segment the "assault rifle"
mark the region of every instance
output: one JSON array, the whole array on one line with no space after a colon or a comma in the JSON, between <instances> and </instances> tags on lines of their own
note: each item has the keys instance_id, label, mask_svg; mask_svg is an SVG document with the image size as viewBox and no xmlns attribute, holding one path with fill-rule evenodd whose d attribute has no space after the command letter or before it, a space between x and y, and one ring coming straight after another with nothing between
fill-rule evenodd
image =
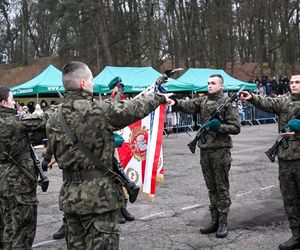
<instances>
[{"instance_id":1,"label":"assault rifle","mask_svg":"<svg viewBox=\"0 0 300 250\"><path fill-rule=\"evenodd\" d=\"M272 147L265 152L265 153L272 163L273 162L274 162L276 157L278 153L278 150L281 143L283 147L283 149L287 149L289 147L288 143L288 139L281 134L280 135L278 135L275 142ZM294 112L293 119L300 119L300 109L296 109ZM281 131L281 133L282 133L286 132L284 128Z\"/></svg>"},{"instance_id":2,"label":"assault rifle","mask_svg":"<svg viewBox=\"0 0 300 250\"><path fill-rule=\"evenodd\" d=\"M214 119L218 119L221 123L222 119L220 115L225 109L229 103L231 103L237 99L238 99L240 94L243 90L245 86L244 86L240 88L238 92L236 92L228 99L222 104L214 110L207 121L208 122ZM187 145L192 153L194 154L196 149L196 146L199 139L203 145L204 144L205 144L207 140L206 141L206 136L209 130L210 129L201 127L197 132L197 133L194 139L189 143Z\"/></svg>"},{"instance_id":3,"label":"assault rifle","mask_svg":"<svg viewBox=\"0 0 300 250\"><path fill-rule=\"evenodd\" d=\"M124 171L122 166L121 164L115 156L113 156L113 169L116 174L122 179L122 184L125 188L126 189L129 196L129 201L133 204L136 200L139 193L140 187L135 184L135 183L131 181Z\"/></svg>"},{"instance_id":4,"label":"assault rifle","mask_svg":"<svg viewBox=\"0 0 300 250\"><path fill-rule=\"evenodd\" d=\"M288 143L287 138L280 134L281 135L278 135L275 142L272 147L265 152L265 153L272 163L273 161L274 163L277 154L278 152L279 145L282 144L283 148L286 149L289 147Z\"/></svg>"},{"instance_id":5,"label":"assault rifle","mask_svg":"<svg viewBox=\"0 0 300 250\"><path fill-rule=\"evenodd\" d=\"M30 143L30 153L34 163L34 167L37 175L39 179L38 184L41 188L43 192L46 192L48 188L49 184L49 182L48 178L44 173L42 169L41 163L34 150L33 146Z\"/></svg>"}]
</instances>

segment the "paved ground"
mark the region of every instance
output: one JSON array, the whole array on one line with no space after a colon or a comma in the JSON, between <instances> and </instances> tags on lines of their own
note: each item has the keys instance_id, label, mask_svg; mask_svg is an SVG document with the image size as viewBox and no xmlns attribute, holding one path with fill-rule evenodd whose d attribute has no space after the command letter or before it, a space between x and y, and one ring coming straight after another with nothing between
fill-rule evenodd
<instances>
[{"instance_id":1,"label":"paved ground","mask_svg":"<svg viewBox=\"0 0 300 250\"><path fill-rule=\"evenodd\" d=\"M247 250L266 249L278 249L278 244L286 240L290 235L282 203L278 185L278 163L271 163L264 153L274 142L277 128L275 124L267 124L256 126L244 126L240 135L233 136L234 146L232 152L233 162L230 174L232 205L229 220L229 236L224 239L217 239L214 234L208 236L199 234L199 226L209 221L208 206L208 198L206 189L199 164L199 151L194 155L190 153L186 145L192 138L187 133L173 134L164 139L165 173L165 184L157 189L155 201L151 203L139 198L135 204L129 204L129 209L136 217L135 221L122 225L122 231L120 243L120 249L127 250L153 249L157 250L174 249L190 250L195 249L210 249L215 250L242 249ZM51 184L47 193L39 192L39 201L38 226L34 249L67 249L64 240L53 240L52 235L61 225L62 215L58 208L58 193L61 183L61 171L56 167L49 172ZM196 133L190 133L193 137Z\"/></svg>"}]
</instances>

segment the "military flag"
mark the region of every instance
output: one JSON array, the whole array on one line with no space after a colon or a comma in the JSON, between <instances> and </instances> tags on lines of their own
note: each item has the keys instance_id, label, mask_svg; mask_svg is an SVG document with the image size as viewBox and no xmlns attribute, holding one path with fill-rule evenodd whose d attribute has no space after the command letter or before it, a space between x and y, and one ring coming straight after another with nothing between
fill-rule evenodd
<instances>
[{"instance_id":1,"label":"military flag","mask_svg":"<svg viewBox=\"0 0 300 250\"><path fill-rule=\"evenodd\" d=\"M141 187L143 193L147 199L153 200L156 190L157 178L162 181L163 169L163 157L162 144L164 124L165 105L160 105L156 110L143 119L134 123L120 131L119 134L123 137L124 141L122 147L117 148L118 155L125 172L131 180Z\"/></svg>"}]
</instances>

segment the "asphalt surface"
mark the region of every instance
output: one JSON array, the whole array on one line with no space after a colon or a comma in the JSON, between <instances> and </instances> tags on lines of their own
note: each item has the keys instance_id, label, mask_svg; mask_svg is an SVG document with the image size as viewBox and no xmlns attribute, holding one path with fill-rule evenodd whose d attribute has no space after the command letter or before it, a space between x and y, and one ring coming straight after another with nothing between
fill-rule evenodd
<instances>
[{"instance_id":1,"label":"asphalt surface","mask_svg":"<svg viewBox=\"0 0 300 250\"><path fill-rule=\"evenodd\" d=\"M230 172L230 188L232 203L229 219L229 233L226 239L217 239L214 234L206 235L199 234L199 227L209 221L208 207L209 203L207 192L199 163L199 149L193 156L186 145L194 136L195 132L172 134L164 138L165 184L157 188L155 200L151 203L139 197L136 203L128 205L128 209L135 215L136 220L122 225L122 232L120 238L120 249L127 250L153 249L157 250L174 249L190 250L195 249L227 250L232 249L254 250L259 249L269 250L278 249L278 245L291 237L283 206L278 184L278 164L270 162L264 153L273 143L276 137L277 124L266 124L253 126L243 126L240 135L232 136L234 143L232 154L233 161ZM53 240L52 235L62 225L62 215L58 207L58 193L62 182L61 171L56 165L48 174L51 184L47 193L38 191L39 206L38 213L38 226L33 249L66 249L65 240ZM40 154L42 150L38 150Z\"/></svg>"}]
</instances>

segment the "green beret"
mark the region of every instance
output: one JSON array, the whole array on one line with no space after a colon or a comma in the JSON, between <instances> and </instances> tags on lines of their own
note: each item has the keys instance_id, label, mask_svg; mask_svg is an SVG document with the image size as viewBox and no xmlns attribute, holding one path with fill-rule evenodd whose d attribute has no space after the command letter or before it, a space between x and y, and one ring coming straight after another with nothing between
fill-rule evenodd
<instances>
[{"instance_id":1,"label":"green beret","mask_svg":"<svg viewBox=\"0 0 300 250\"><path fill-rule=\"evenodd\" d=\"M117 83L122 82L122 79L120 77L116 77L112 79L108 85L109 89L111 90L115 87Z\"/></svg>"},{"instance_id":2,"label":"green beret","mask_svg":"<svg viewBox=\"0 0 300 250\"><path fill-rule=\"evenodd\" d=\"M115 148L116 147L121 147L124 141L123 137L117 134L118 133L113 133L114 141Z\"/></svg>"}]
</instances>

